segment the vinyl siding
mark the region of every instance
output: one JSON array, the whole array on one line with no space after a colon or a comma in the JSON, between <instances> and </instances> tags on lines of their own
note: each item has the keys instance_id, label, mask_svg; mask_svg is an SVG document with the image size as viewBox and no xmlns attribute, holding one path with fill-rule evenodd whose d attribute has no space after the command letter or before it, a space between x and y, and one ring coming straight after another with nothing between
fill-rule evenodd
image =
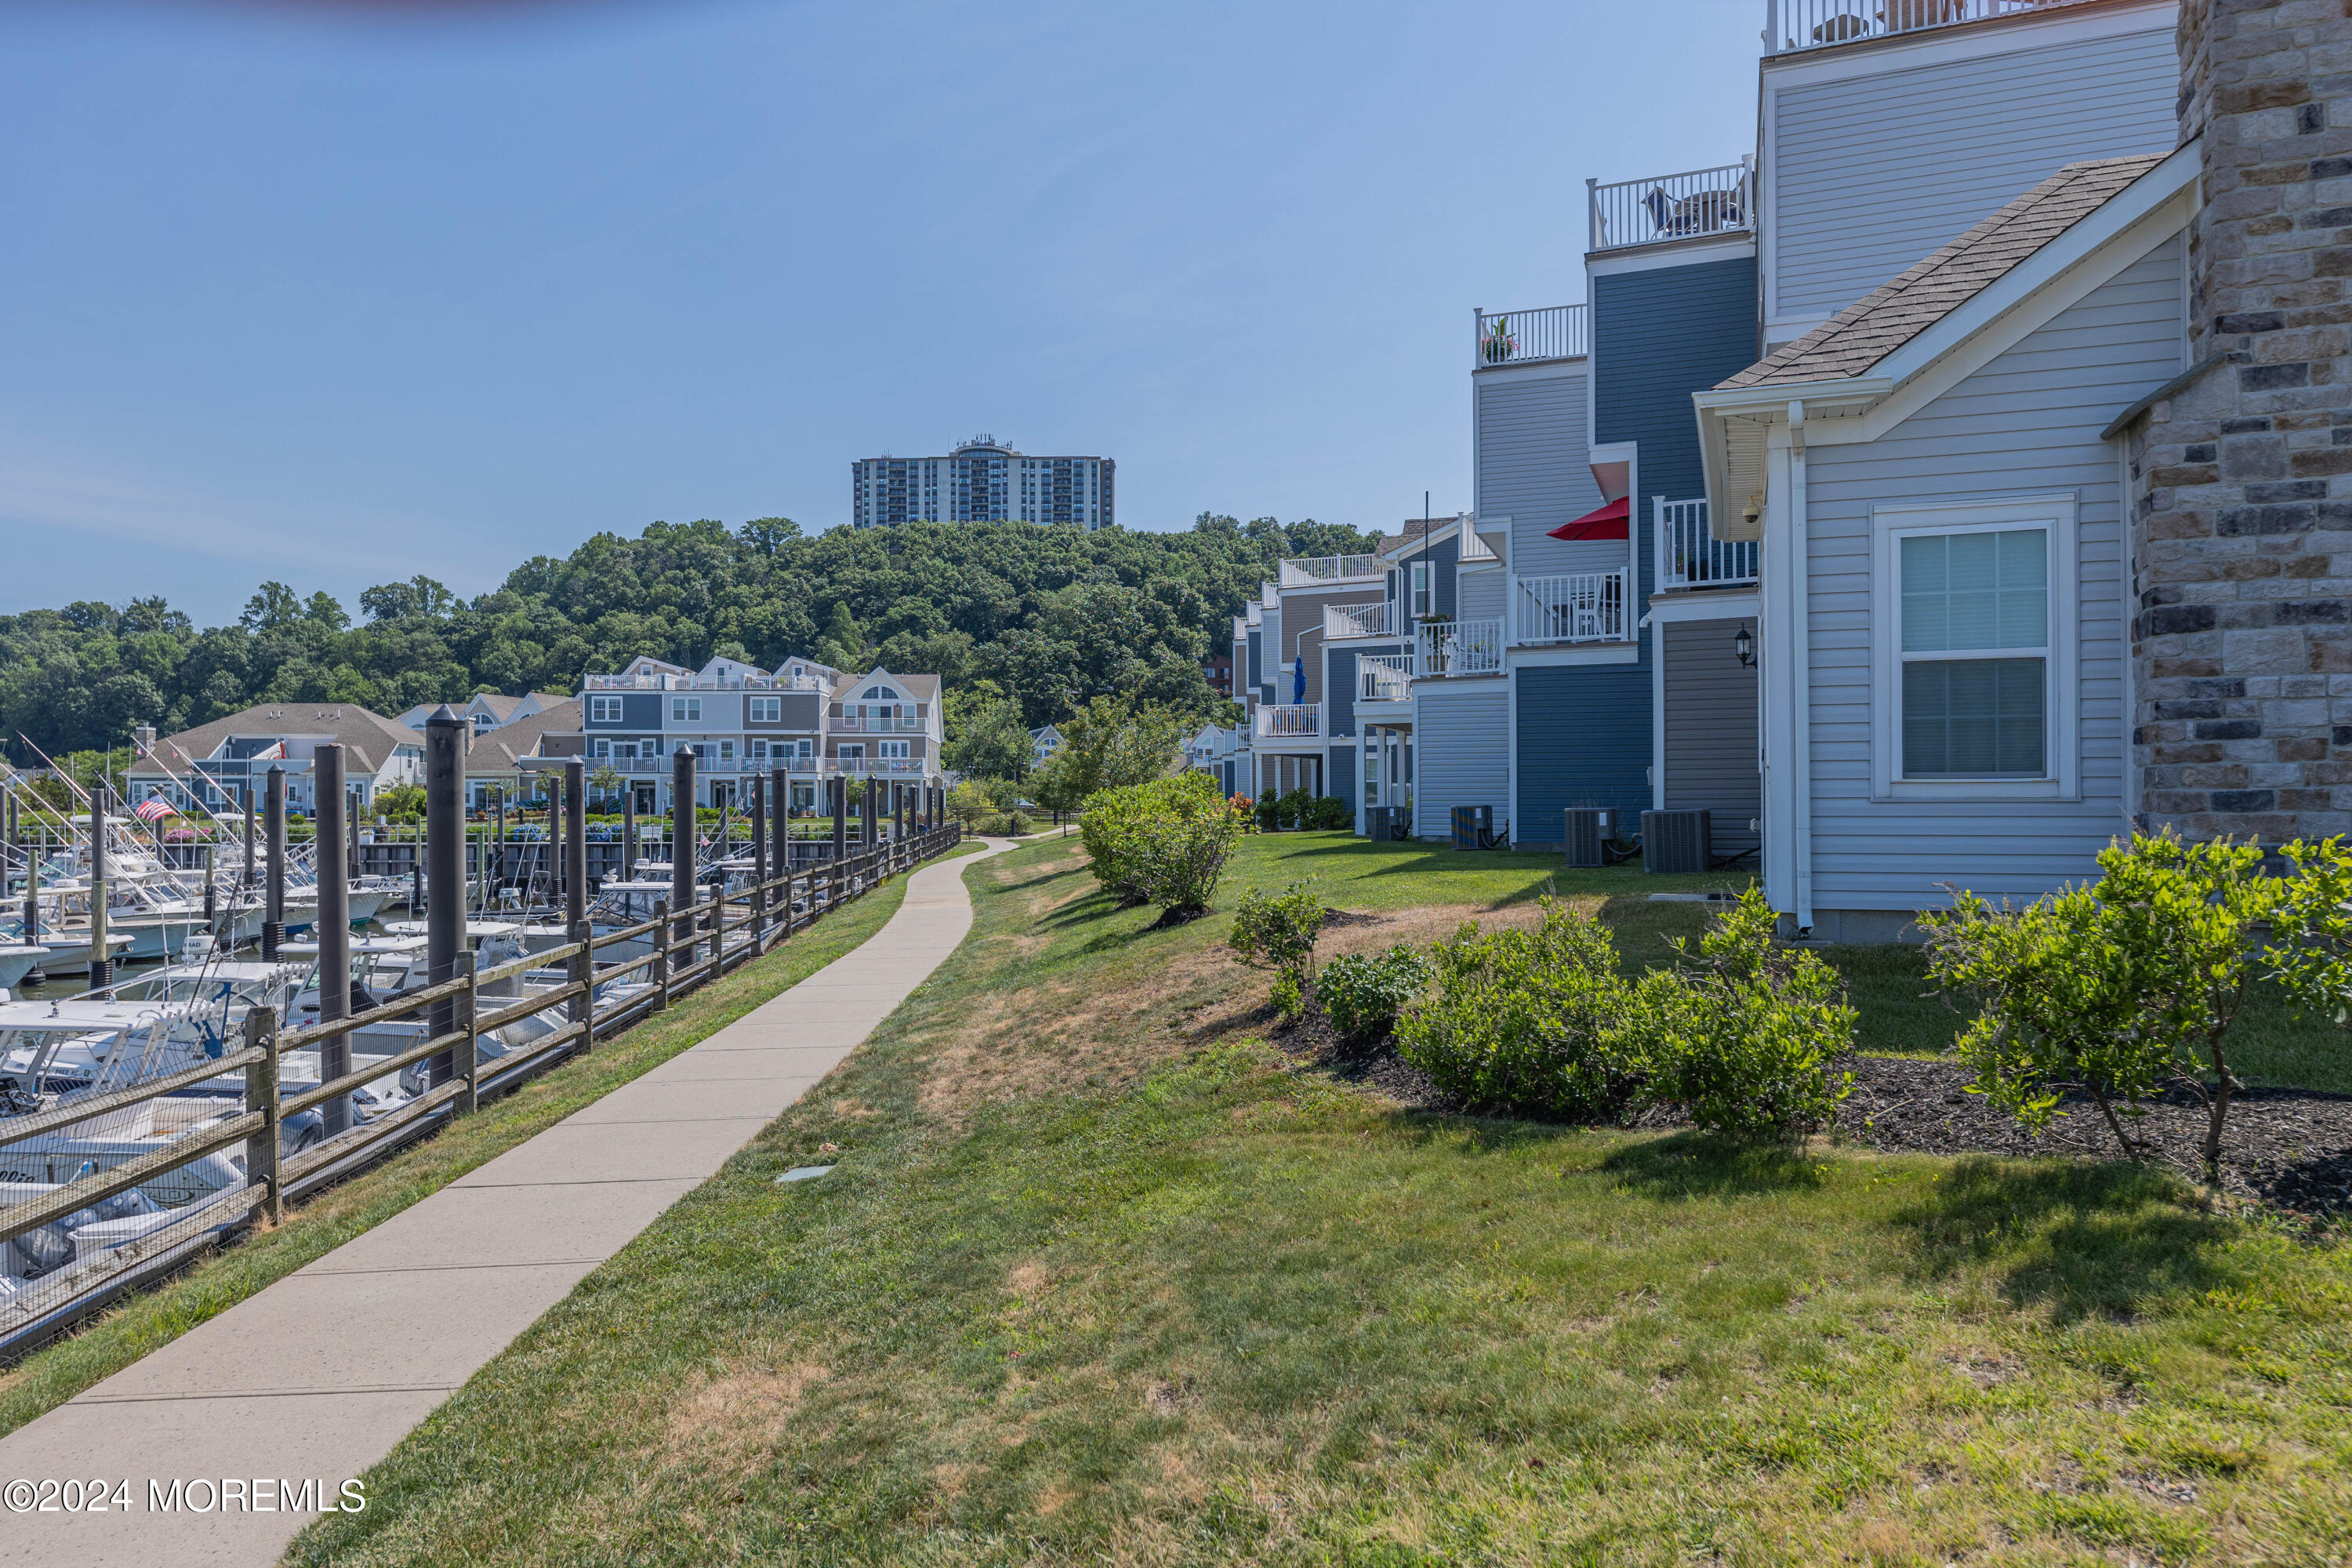
<instances>
[{"instance_id":1,"label":"vinyl siding","mask_svg":"<svg viewBox=\"0 0 2352 1568\"><path fill-rule=\"evenodd\" d=\"M1504 615L1507 575L1499 566L1475 569L1461 573L1456 581L1460 606L1459 618L1465 620L1486 617L1498 617Z\"/></svg>"},{"instance_id":2,"label":"vinyl siding","mask_svg":"<svg viewBox=\"0 0 2352 1568\"><path fill-rule=\"evenodd\" d=\"M1508 820L1507 695L1503 682L1496 680L1468 687L1455 682L1435 682L1416 692L1415 837L1449 839L1452 806L1492 805L1498 829Z\"/></svg>"},{"instance_id":3,"label":"vinyl siding","mask_svg":"<svg viewBox=\"0 0 2352 1568\"><path fill-rule=\"evenodd\" d=\"M1476 453L1476 513L1481 517L1510 517L1513 567L1524 575L1585 569L1556 561L1560 552L1591 547L1564 545L1545 537L1547 531L1597 509L1604 500L1591 473L1587 441L1587 368L1579 362L1550 376L1491 373L1474 377Z\"/></svg>"},{"instance_id":4,"label":"vinyl siding","mask_svg":"<svg viewBox=\"0 0 2352 1568\"><path fill-rule=\"evenodd\" d=\"M1360 793L1360 784L1357 774L1360 767L1360 752L1353 746L1335 745L1329 748L1325 778L1326 794L1345 800L1351 813L1355 811Z\"/></svg>"},{"instance_id":5,"label":"vinyl siding","mask_svg":"<svg viewBox=\"0 0 2352 1568\"><path fill-rule=\"evenodd\" d=\"M1947 881L1992 898L2032 898L2092 872L2094 857L2124 825L2126 547L2120 522L2116 451L2098 434L2116 414L2182 368L2180 246L2175 237L1874 444L1814 447L1808 461L1811 687L1814 904L1818 910L1911 910L1941 904ZM1871 799L1871 505L1880 504L2069 491L2078 497L2080 802L1875 802Z\"/></svg>"},{"instance_id":6,"label":"vinyl siding","mask_svg":"<svg viewBox=\"0 0 2352 1568\"><path fill-rule=\"evenodd\" d=\"M1756 621L1748 619L1680 623L1664 626L1664 805L1671 810L1710 809L1713 843L1718 855L1754 847L1760 837L1748 826L1762 813L1757 670L1739 664L1733 639L1740 626L1755 633Z\"/></svg>"},{"instance_id":7,"label":"vinyl siding","mask_svg":"<svg viewBox=\"0 0 2352 1568\"><path fill-rule=\"evenodd\" d=\"M1355 731L1353 706L1357 684L1356 678L1357 647L1353 645L1341 647L1326 647L1318 674L1327 694L1324 720L1326 736L1352 735Z\"/></svg>"},{"instance_id":8,"label":"vinyl siding","mask_svg":"<svg viewBox=\"0 0 2352 1568\"><path fill-rule=\"evenodd\" d=\"M1639 666L1529 667L1513 672L1517 713L1517 749L1518 805L1514 816L1515 840L1531 847L1563 845L1562 812L1570 807L1603 806L1621 812L1638 812L1650 801L1648 738L1653 696L1647 674Z\"/></svg>"},{"instance_id":9,"label":"vinyl siding","mask_svg":"<svg viewBox=\"0 0 2352 1568\"><path fill-rule=\"evenodd\" d=\"M2014 52L1780 91L1772 100L1775 141L1766 201L1774 249L1772 316L1832 313L1884 283L2069 163L2172 150L2177 139L2178 58L2168 7L2145 31L2053 46L2021 34L2025 47Z\"/></svg>"}]
</instances>

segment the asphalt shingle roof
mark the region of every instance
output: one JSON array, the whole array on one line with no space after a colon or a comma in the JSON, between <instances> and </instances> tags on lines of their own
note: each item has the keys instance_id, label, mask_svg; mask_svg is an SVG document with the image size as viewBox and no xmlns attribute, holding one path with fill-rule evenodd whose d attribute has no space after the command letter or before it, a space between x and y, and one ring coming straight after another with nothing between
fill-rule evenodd
<instances>
[{"instance_id":1,"label":"asphalt shingle roof","mask_svg":"<svg viewBox=\"0 0 2352 1568\"><path fill-rule=\"evenodd\" d=\"M1862 375L1956 310L2164 161L2160 153L2070 164L1808 334L1719 384L1724 389L1832 381Z\"/></svg>"},{"instance_id":2,"label":"asphalt shingle roof","mask_svg":"<svg viewBox=\"0 0 2352 1568\"><path fill-rule=\"evenodd\" d=\"M353 704L284 704L258 705L160 741L152 754L153 762L176 773L183 769L182 755L191 760L211 757L230 737L330 736L348 749L353 772L380 772L398 746L422 744L422 735L393 720ZM142 752L132 772L150 763L151 753Z\"/></svg>"}]
</instances>

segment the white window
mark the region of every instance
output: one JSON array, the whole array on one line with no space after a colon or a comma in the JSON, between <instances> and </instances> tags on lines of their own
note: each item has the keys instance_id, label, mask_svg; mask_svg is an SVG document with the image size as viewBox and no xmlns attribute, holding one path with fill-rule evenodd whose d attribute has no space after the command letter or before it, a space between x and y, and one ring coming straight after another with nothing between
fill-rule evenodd
<instances>
[{"instance_id":1,"label":"white window","mask_svg":"<svg viewBox=\"0 0 2352 1568\"><path fill-rule=\"evenodd\" d=\"M731 764L735 757L735 743L731 739L719 742L719 760L723 763Z\"/></svg>"},{"instance_id":2,"label":"white window","mask_svg":"<svg viewBox=\"0 0 2352 1568\"><path fill-rule=\"evenodd\" d=\"M801 740L796 744L796 757L802 760L812 760L814 754L814 742L808 740Z\"/></svg>"},{"instance_id":3,"label":"white window","mask_svg":"<svg viewBox=\"0 0 2352 1568\"><path fill-rule=\"evenodd\" d=\"M752 696L748 700L748 721L754 722L781 722L781 696Z\"/></svg>"},{"instance_id":4,"label":"white window","mask_svg":"<svg viewBox=\"0 0 2352 1568\"><path fill-rule=\"evenodd\" d=\"M1968 503L1876 510L1876 602L1874 607L1874 786L1878 798L2028 795L2071 798L2077 789L2075 510L2072 496L2038 500Z\"/></svg>"},{"instance_id":5,"label":"white window","mask_svg":"<svg viewBox=\"0 0 2352 1568\"><path fill-rule=\"evenodd\" d=\"M702 704L699 697L673 697L671 716L672 721L688 722L700 722Z\"/></svg>"},{"instance_id":6,"label":"white window","mask_svg":"<svg viewBox=\"0 0 2352 1568\"><path fill-rule=\"evenodd\" d=\"M1432 613L1430 563L1414 562L1411 568L1412 616L1416 618L1425 617Z\"/></svg>"},{"instance_id":7,"label":"white window","mask_svg":"<svg viewBox=\"0 0 2352 1568\"><path fill-rule=\"evenodd\" d=\"M617 696L592 696L589 700L589 716L591 723L620 723L623 717L623 700Z\"/></svg>"},{"instance_id":8,"label":"white window","mask_svg":"<svg viewBox=\"0 0 2352 1568\"><path fill-rule=\"evenodd\" d=\"M885 759L908 759L910 754L910 742L904 741L885 741L879 742L878 754Z\"/></svg>"},{"instance_id":9,"label":"white window","mask_svg":"<svg viewBox=\"0 0 2352 1568\"><path fill-rule=\"evenodd\" d=\"M898 700L898 693L885 686L877 685L866 689L862 695L866 700Z\"/></svg>"},{"instance_id":10,"label":"white window","mask_svg":"<svg viewBox=\"0 0 2352 1568\"><path fill-rule=\"evenodd\" d=\"M598 739L591 743L590 756L601 760L609 759L613 753L612 742L607 740Z\"/></svg>"},{"instance_id":11,"label":"white window","mask_svg":"<svg viewBox=\"0 0 2352 1568\"><path fill-rule=\"evenodd\" d=\"M747 756L750 761L756 763L765 763L769 753L769 742L762 739L753 738L747 742Z\"/></svg>"}]
</instances>

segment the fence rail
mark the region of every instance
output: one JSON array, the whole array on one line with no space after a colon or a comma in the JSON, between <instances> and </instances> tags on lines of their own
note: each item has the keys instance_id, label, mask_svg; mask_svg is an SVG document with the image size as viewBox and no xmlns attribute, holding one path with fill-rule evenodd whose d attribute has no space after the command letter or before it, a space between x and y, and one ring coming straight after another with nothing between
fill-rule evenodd
<instances>
[{"instance_id":1,"label":"fence rail","mask_svg":"<svg viewBox=\"0 0 2352 1568\"><path fill-rule=\"evenodd\" d=\"M1474 369L1582 357L1590 353L1590 313L1588 305L1579 304L1499 312L1474 311Z\"/></svg>"},{"instance_id":2,"label":"fence rail","mask_svg":"<svg viewBox=\"0 0 2352 1568\"><path fill-rule=\"evenodd\" d=\"M1626 573L1620 571L1517 578L1514 584L1517 645L1528 646L1625 640L1627 632Z\"/></svg>"},{"instance_id":3,"label":"fence rail","mask_svg":"<svg viewBox=\"0 0 2352 1568\"><path fill-rule=\"evenodd\" d=\"M1342 583L1377 581L1384 574L1384 567L1376 554L1353 554L1316 558L1285 558L1278 564L1278 585L1285 587L1309 587L1333 585Z\"/></svg>"},{"instance_id":4,"label":"fence rail","mask_svg":"<svg viewBox=\"0 0 2352 1568\"><path fill-rule=\"evenodd\" d=\"M1596 252L1658 242L1742 232L1753 229L1755 218L1753 159L1743 159L1740 163L1605 184L1589 179L1590 249Z\"/></svg>"},{"instance_id":5,"label":"fence rail","mask_svg":"<svg viewBox=\"0 0 2352 1568\"><path fill-rule=\"evenodd\" d=\"M0 1167L56 1158L39 1144L63 1140L83 1163L72 1180L47 1183L0 1179L0 1365L64 1331L116 1299L235 1235L257 1211L278 1218L287 1203L476 1108L482 1095L505 1091L663 1010L690 991L769 952L837 907L961 843L962 829L951 823L884 840L845 858L799 866L675 910L656 900L651 920L600 932L580 920L563 944L478 971L472 953L458 954L456 975L341 1018L286 1029L274 1005L249 1007L238 1047L171 1073L0 1120ZM429 1080L403 1104L308 1147L288 1147L288 1122L422 1069ZM314 1083L287 1082L287 1058L316 1054L324 1068L331 1047L389 1029L413 1034L413 1042ZM177 1207L156 1205L143 1189L240 1149L242 1160L217 1168L234 1178ZM182 1111L179 1136L122 1138L124 1125L162 1126L170 1108ZM565 1018L539 1037L512 1042L496 1033L539 1016ZM509 996L503 988L559 973L562 980ZM122 1144L120 1158L97 1146ZM584 850L576 831L568 850Z\"/></svg>"},{"instance_id":6,"label":"fence rail","mask_svg":"<svg viewBox=\"0 0 2352 1568\"><path fill-rule=\"evenodd\" d=\"M1503 667L1505 622L1501 616L1451 622L1422 622L1416 630L1415 679L1459 677L1501 673Z\"/></svg>"},{"instance_id":7,"label":"fence rail","mask_svg":"<svg viewBox=\"0 0 2352 1568\"><path fill-rule=\"evenodd\" d=\"M1256 709L1256 735L1267 739L1312 739L1320 736L1320 704L1262 705Z\"/></svg>"},{"instance_id":8,"label":"fence rail","mask_svg":"<svg viewBox=\"0 0 2352 1568\"><path fill-rule=\"evenodd\" d=\"M1708 517L1708 503L1704 500L1670 502L1661 498L1655 501L1656 586L1659 591L1714 587L1757 583L1759 574L1759 544L1756 542L1718 541L1712 536Z\"/></svg>"},{"instance_id":9,"label":"fence rail","mask_svg":"<svg viewBox=\"0 0 2352 1568\"><path fill-rule=\"evenodd\" d=\"M1403 701L1410 700L1413 660L1410 655L1375 655L1362 657L1358 662L1359 683L1358 700L1362 702Z\"/></svg>"},{"instance_id":10,"label":"fence rail","mask_svg":"<svg viewBox=\"0 0 2352 1568\"><path fill-rule=\"evenodd\" d=\"M2091 0L1767 0L1768 17L1764 36L1767 53L1801 52L1869 38L1896 36L1994 18L2034 13L2086 4Z\"/></svg>"}]
</instances>

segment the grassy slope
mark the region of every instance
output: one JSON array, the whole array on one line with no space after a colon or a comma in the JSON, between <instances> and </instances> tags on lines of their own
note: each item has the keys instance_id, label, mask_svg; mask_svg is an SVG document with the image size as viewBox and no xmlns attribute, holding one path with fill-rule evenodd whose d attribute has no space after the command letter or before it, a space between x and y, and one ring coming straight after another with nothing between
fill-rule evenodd
<instances>
[{"instance_id":1,"label":"grassy slope","mask_svg":"<svg viewBox=\"0 0 2352 1568\"><path fill-rule=\"evenodd\" d=\"M1069 847L1047 842L974 868L975 937L834 1078L493 1363L371 1476L369 1511L315 1525L290 1558L318 1563L1784 1563L2335 1562L2352 1531L2352 1254L2210 1211L2170 1179L2130 1168L1728 1151L1691 1136L1643 1136L1410 1114L1285 1066L1255 1043L1266 986L1218 954L1227 916L1168 931L1097 896ZM1541 868L1431 850L1253 840L1234 880L1276 885L1315 862L1331 904L1354 909L1504 903L1536 889ZM835 1176L786 1188L772 1178L829 1141L843 1146ZM1407 921L1334 932L1355 946L1391 941ZM1662 923L1673 906L1612 904L1628 923Z\"/></svg>"},{"instance_id":2,"label":"grassy slope","mask_svg":"<svg viewBox=\"0 0 2352 1568\"><path fill-rule=\"evenodd\" d=\"M884 925L904 899L904 879L896 879L868 897L809 929L775 952L703 988L653 1019L485 1108L481 1112L300 1206L278 1228L257 1232L239 1245L205 1259L161 1289L135 1298L73 1337L37 1352L0 1376L0 1434L14 1429L432 1193L692 1045L865 941Z\"/></svg>"}]
</instances>

